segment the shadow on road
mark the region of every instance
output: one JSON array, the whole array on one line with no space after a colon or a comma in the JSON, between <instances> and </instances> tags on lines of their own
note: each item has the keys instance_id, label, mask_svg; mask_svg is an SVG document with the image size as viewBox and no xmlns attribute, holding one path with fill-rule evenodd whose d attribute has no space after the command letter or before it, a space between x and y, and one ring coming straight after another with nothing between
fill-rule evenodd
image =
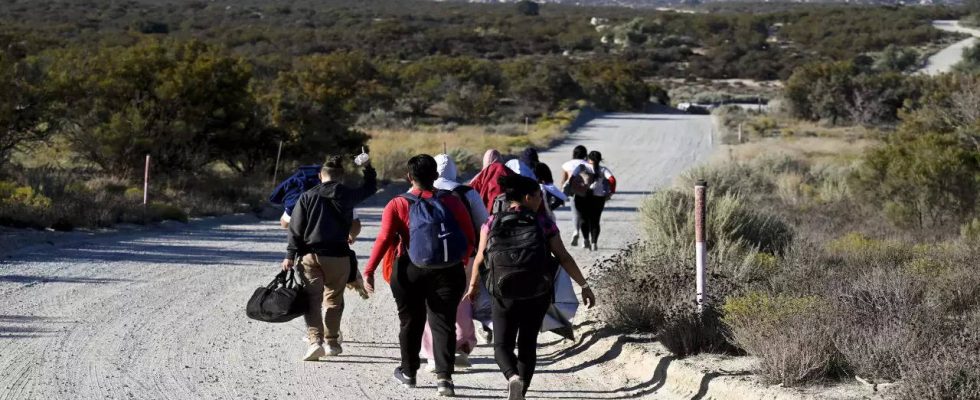
<instances>
[{"instance_id":1,"label":"shadow on road","mask_svg":"<svg viewBox=\"0 0 980 400\"><path fill-rule=\"evenodd\" d=\"M53 336L63 331L64 325L74 324L76 322L66 318L23 315L0 315L0 339L14 339L35 338L49 336Z\"/></svg>"}]
</instances>

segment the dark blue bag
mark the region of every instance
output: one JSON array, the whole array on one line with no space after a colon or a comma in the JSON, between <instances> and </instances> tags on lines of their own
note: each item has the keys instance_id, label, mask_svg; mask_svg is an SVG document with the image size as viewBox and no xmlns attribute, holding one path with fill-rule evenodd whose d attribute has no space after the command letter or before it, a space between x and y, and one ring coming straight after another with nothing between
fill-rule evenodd
<instances>
[{"instance_id":1,"label":"dark blue bag","mask_svg":"<svg viewBox=\"0 0 980 400\"><path fill-rule=\"evenodd\" d=\"M269 202L273 204L278 204L283 206L286 213L291 214L293 208L301 195L321 183L319 176L321 165L300 166L295 173L287 178L276 187L270 195Z\"/></svg>"},{"instance_id":2,"label":"dark blue bag","mask_svg":"<svg viewBox=\"0 0 980 400\"><path fill-rule=\"evenodd\" d=\"M400 196L409 201L409 237L408 252L411 262L418 267L423 268L434 269L451 267L460 264L465 257L468 243L465 235L449 209L441 202L443 197L453 195L448 191L436 191L432 197L427 199L411 194L404 194Z\"/></svg>"}]
</instances>

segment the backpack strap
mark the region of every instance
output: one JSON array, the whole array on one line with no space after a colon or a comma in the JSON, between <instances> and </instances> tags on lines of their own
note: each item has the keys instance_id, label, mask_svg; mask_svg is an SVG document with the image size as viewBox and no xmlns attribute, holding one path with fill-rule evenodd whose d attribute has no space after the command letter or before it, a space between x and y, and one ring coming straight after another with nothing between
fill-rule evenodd
<instances>
[{"instance_id":1,"label":"backpack strap","mask_svg":"<svg viewBox=\"0 0 980 400\"><path fill-rule=\"evenodd\" d=\"M420 201L420 197L415 195L411 193L402 193L395 197L402 198L408 201L410 206Z\"/></svg>"}]
</instances>

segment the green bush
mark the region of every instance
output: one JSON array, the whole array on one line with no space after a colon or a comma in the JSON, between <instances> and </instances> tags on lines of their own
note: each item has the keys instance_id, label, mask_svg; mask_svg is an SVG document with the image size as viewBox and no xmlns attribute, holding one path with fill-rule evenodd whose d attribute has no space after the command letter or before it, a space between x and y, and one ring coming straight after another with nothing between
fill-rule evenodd
<instances>
[{"instance_id":1,"label":"green bush","mask_svg":"<svg viewBox=\"0 0 980 400\"><path fill-rule=\"evenodd\" d=\"M742 296L728 298L723 307L723 321L730 328L732 340L749 354L759 358L761 375L769 382L792 386L823 379L838 373L843 369L842 358L834 347L830 308L822 299L813 296L797 297L785 295L775 295L759 292L752 292Z\"/></svg>"},{"instance_id":2,"label":"green bush","mask_svg":"<svg viewBox=\"0 0 980 400\"><path fill-rule=\"evenodd\" d=\"M170 220L188 223L188 215L184 210L177 206L169 204L153 202L149 205L148 212L153 220Z\"/></svg>"},{"instance_id":3,"label":"green bush","mask_svg":"<svg viewBox=\"0 0 980 400\"><path fill-rule=\"evenodd\" d=\"M737 196L731 194L717 195L710 194L707 199L706 238L708 249L714 250L726 259L730 257L742 258L746 250L756 250L772 253L781 252L792 241L793 233L790 227L784 222L774 217L756 212L747 207ZM688 249L693 247L694 235L694 194L668 190L657 193L645 200L640 210L648 240L654 243L661 243L677 249Z\"/></svg>"}]
</instances>

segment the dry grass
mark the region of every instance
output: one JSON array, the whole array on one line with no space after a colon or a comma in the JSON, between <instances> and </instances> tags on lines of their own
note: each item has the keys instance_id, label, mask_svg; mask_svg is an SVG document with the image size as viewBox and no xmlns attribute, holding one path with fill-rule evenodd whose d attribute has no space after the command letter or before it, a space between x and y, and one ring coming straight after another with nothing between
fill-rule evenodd
<instances>
[{"instance_id":1,"label":"dry grass","mask_svg":"<svg viewBox=\"0 0 980 400\"><path fill-rule=\"evenodd\" d=\"M371 137L368 144L371 148L373 163L378 170L380 179L402 179L405 173L404 164L412 156L419 153L438 154L448 151L453 155L461 172L474 172L480 168L483 153L488 149L496 149L504 154L518 154L523 148L531 146L541 149L550 147L565 136L567 127L578 117L580 111L560 111L529 126L526 135L524 126L515 124L486 126L466 125L462 126L448 125L410 129L367 129Z\"/></svg>"}]
</instances>

